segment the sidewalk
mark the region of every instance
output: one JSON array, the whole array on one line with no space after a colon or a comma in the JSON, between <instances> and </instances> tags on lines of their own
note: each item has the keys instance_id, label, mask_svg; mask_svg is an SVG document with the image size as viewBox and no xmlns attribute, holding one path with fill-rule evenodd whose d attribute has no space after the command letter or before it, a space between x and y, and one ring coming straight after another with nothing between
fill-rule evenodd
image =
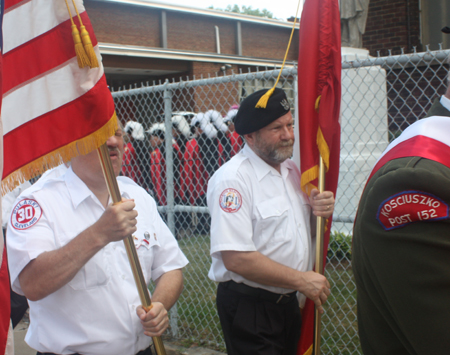
<instances>
[{"instance_id":1,"label":"sidewalk","mask_svg":"<svg viewBox=\"0 0 450 355\"><path fill-rule=\"evenodd\" d=\"M36 355L36 351L32 349L25 343L24 339L26 332L28 328L28 323L21 321L14 330L14 341L15 355ZM196 347L186 348L175 345L168 342L164 342L165 349L167 355L227 355L213 350L200 347Z\"/></svg>"}]
</instances>

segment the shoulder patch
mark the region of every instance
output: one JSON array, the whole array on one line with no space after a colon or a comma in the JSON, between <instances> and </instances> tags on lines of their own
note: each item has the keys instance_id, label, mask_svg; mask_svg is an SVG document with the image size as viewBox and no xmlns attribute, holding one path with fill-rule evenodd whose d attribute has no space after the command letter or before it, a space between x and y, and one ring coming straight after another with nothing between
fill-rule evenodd
<instances>
[{"instance_id":1,"label":"shoulder patch","mask_svg":"<svg viewBox=\"0 0 450 355\"><path fill-rule=\"evenodd\" d=\"M408 225L415 222L424 221L433 221L449 218L449 205L436 196L429 193L418 191L405 191L390 197L382 202L378 208L377 217L378 220L385 230L390 230Z\"/></svg>"},{"instance_id":2,"label":"shoulder patch","mask_svg":"<svg viewBox=\"0 0 450 355\"><path fill-rule=\"evenodd\" d=\"M35 200L31 199L23 199L16 204L12 211L11 218L11 225L17 230L24 230L29 228L38 222L42 215L42 210L39 204Z\"/></svg>"},{"instance_id":3,"label":"shoulder patch","mask_svg":"<svg viewBox=\"0 0 450 355\"><path fill-rule=\"evenodd\" d=\"M230 188L228 188L223 191L220 196L219 201L220 206L222 210L228 213L234 213L238 211L241 207L242 205L242 199L241 195L237 190Z\"/></svg>"}]
</instances>

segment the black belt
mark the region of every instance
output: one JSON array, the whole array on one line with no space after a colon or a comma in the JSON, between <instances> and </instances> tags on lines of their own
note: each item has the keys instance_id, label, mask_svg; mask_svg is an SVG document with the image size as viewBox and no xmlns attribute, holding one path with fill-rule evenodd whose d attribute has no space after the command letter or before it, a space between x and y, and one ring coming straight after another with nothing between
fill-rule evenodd
<instances>
[{"instance_id":1,"label":"black belt","mask_svg":"<svg viewBox=\"0 0 450 355\"><path fill-rule=\"evenodd\" d=\"M296 299L296 291L286 294L279 294L275 293L259 288L255 288L242 283L237 283L231 280L226 282L220 283L226 288L238 292L245 295L264 300L270 302L278 304L285 304L290 302Z\"/></svg>"},{"instance_id":2,"label":"black belt","mask_svg":"<svg viewBox=\"0 0 450 355\"><path fill-rule=\"evenodd\" d=\"M142 350L135 355L152 355L151 346L149 346L149 347L143 350ZM35 355L56 355L58 354L50 353L43 353L37 352L37 354ZM77 353L73 354L70 355L81 355Z\"/></svg>"}]
</instances>

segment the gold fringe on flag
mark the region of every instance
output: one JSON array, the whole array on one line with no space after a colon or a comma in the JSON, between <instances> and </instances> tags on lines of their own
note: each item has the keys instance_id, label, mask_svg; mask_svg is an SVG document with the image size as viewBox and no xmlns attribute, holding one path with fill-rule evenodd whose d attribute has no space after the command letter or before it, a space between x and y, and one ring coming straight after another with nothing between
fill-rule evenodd
<instances>
[{"instance_id":1,"label":"gold fringe on flag","mask_svg":"<svg viewBox=\"0 0 450 355\"><path fill-rule=\"evenodd\" d=\"M72 25L71 24L72 31L72 35L74 42L75 46L75 50L79 67L82 68L87 67L85 66L90 66L90 62L85 50L80 34L80 33L76 25L73 20L69 5L67 0L65 0L66 6L69 13L70 18Z\"/></svg>"},{"instance_id":2,"label":"gold fringe on flag","mask_svg":"<svg viewBox=\"0 0 450 355\"><path fill-rule=\"evenodd\" d=\"M86 54L89 60L90 64L89 63L90 68L95 68L99 67L98 60L95 52L88 32L83 24L82 20L80 16L74 0L72 0L76 13L80 23L81 38L83 43Z\"/></svg>"},{"instance_id":3,"label":"gold fringe on flag","mask_svg":"<svg viewBox=\"0 0 450 355\"><path fill-rule=\"evenodd\" d=\"M266 109L267 105L269 99L273 93L278 83L282 73L289 51L291 43L295 29L295 27L297 20L298 13L300 5L300 0L297 7L297 9L295 18L291 32L290 37L281 68L279 74L275 83L273 87L269 90L260 98L255 107L256 108L261 108Z\"/></svg>"},{"instance_id":4,"label":"gold fringe on flag","mask_svg":"<svg viewBox=\"0 0 450 355\"><path fill-rule=\"evenodd\" d=\"M4 195L12 190L20 184L35 177L40 175L47 170L69 161L73 158L80 155L85 155L98 148L107 141L109 137L113 136L118 128L118 123L115 111L113 115L107 123L99 129L91 134L85 137L70 143L35 160L10 174L2 180L2 195Z\"/></svg>"}]
</instances>

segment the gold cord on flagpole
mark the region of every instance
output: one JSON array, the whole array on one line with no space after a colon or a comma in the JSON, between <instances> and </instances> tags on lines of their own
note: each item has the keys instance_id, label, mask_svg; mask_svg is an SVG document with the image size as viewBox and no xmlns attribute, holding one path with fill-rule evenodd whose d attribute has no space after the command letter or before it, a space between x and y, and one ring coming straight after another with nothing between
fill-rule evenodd
<instances>
[{"instance_id":1,"label":"gold cord on flagpole","mask_svg":"<svg viewBox=\"0 0 450 355\"><path fill-rule=\"evenodd\" d=\"M92 42L88 32L83 24L81 17L79 14L75 1L76 0L72 0L76 13L80 23L81 38L83 43L86 54L89 59L90 65L89 63L90 68L94 68L99 67L98 60L95 52L93 48Z\"/></svg>"},{"instance_id":2,"label":"gold cord on flagpole","mask_svg":"<svg viewBox=\"0 0 450 355\"><path fill-rule=\"evenodd\" d=\"M322 275L324 274L323 261L324 234L325 228L325 219L322 217L317 217L316 236L316 254L315 271ZM321 329L321 315L316 306L315 310L314 329L314 343L313 350L314 355L320 355ZM324 192L325 188L325 167L323 158L320 156L319 168L318 187L320 193Z\"/></svg>"},{"instance_id":3,"label":"gold cord on flagpole","mask_svg":"<svg viewBox=\"0 0 450 355\"><path fill-rule=\"evenodd\" d=\"M124 242L127 254L142 306L148 312L152 307L150 295L145 280L132 236L131 235L124 239ZM97 149L103 172L110 196L114 204L117 204L123 202L121 196L110 158L108 148L106 144L104 144ZM161 337L152 337L157 355L167 355Z\"/></svg>"},{"instance_id":4,"label":"gold cord on flagpole","mask_svg":"<svg viewBox=\"0 0 450 355\"><path fill-rule=\"evenodd\" d=\"M71 24L72 32L72 36L74 41L76 56L77 56L78 66L81 68L83 68L90 65L89 59L87 55L83 46L81 37L78 29L76 25L73 20L69 5L67 0L65 0L65 1L69 14L72 25Z\"/></svg>"},{"instance_id":5,"label":"gold cord on flagpole","mask_svg":"<svg viewBox=\"0 0 450 355\"><path fill-rule=\"evenodd\" d=\"M297 22L298 13L300 6L300 2L303 0L299 0L294 21L291 32L290 37L281 68L276 81L273 87L266 92L259 100L256 105L255 108L264 108L264 110L267 106L268 101L270 97L273 93L278 83L282 73L289 51L291 43L295 29L296 22Z\"/></svg>"}]
</instances>

